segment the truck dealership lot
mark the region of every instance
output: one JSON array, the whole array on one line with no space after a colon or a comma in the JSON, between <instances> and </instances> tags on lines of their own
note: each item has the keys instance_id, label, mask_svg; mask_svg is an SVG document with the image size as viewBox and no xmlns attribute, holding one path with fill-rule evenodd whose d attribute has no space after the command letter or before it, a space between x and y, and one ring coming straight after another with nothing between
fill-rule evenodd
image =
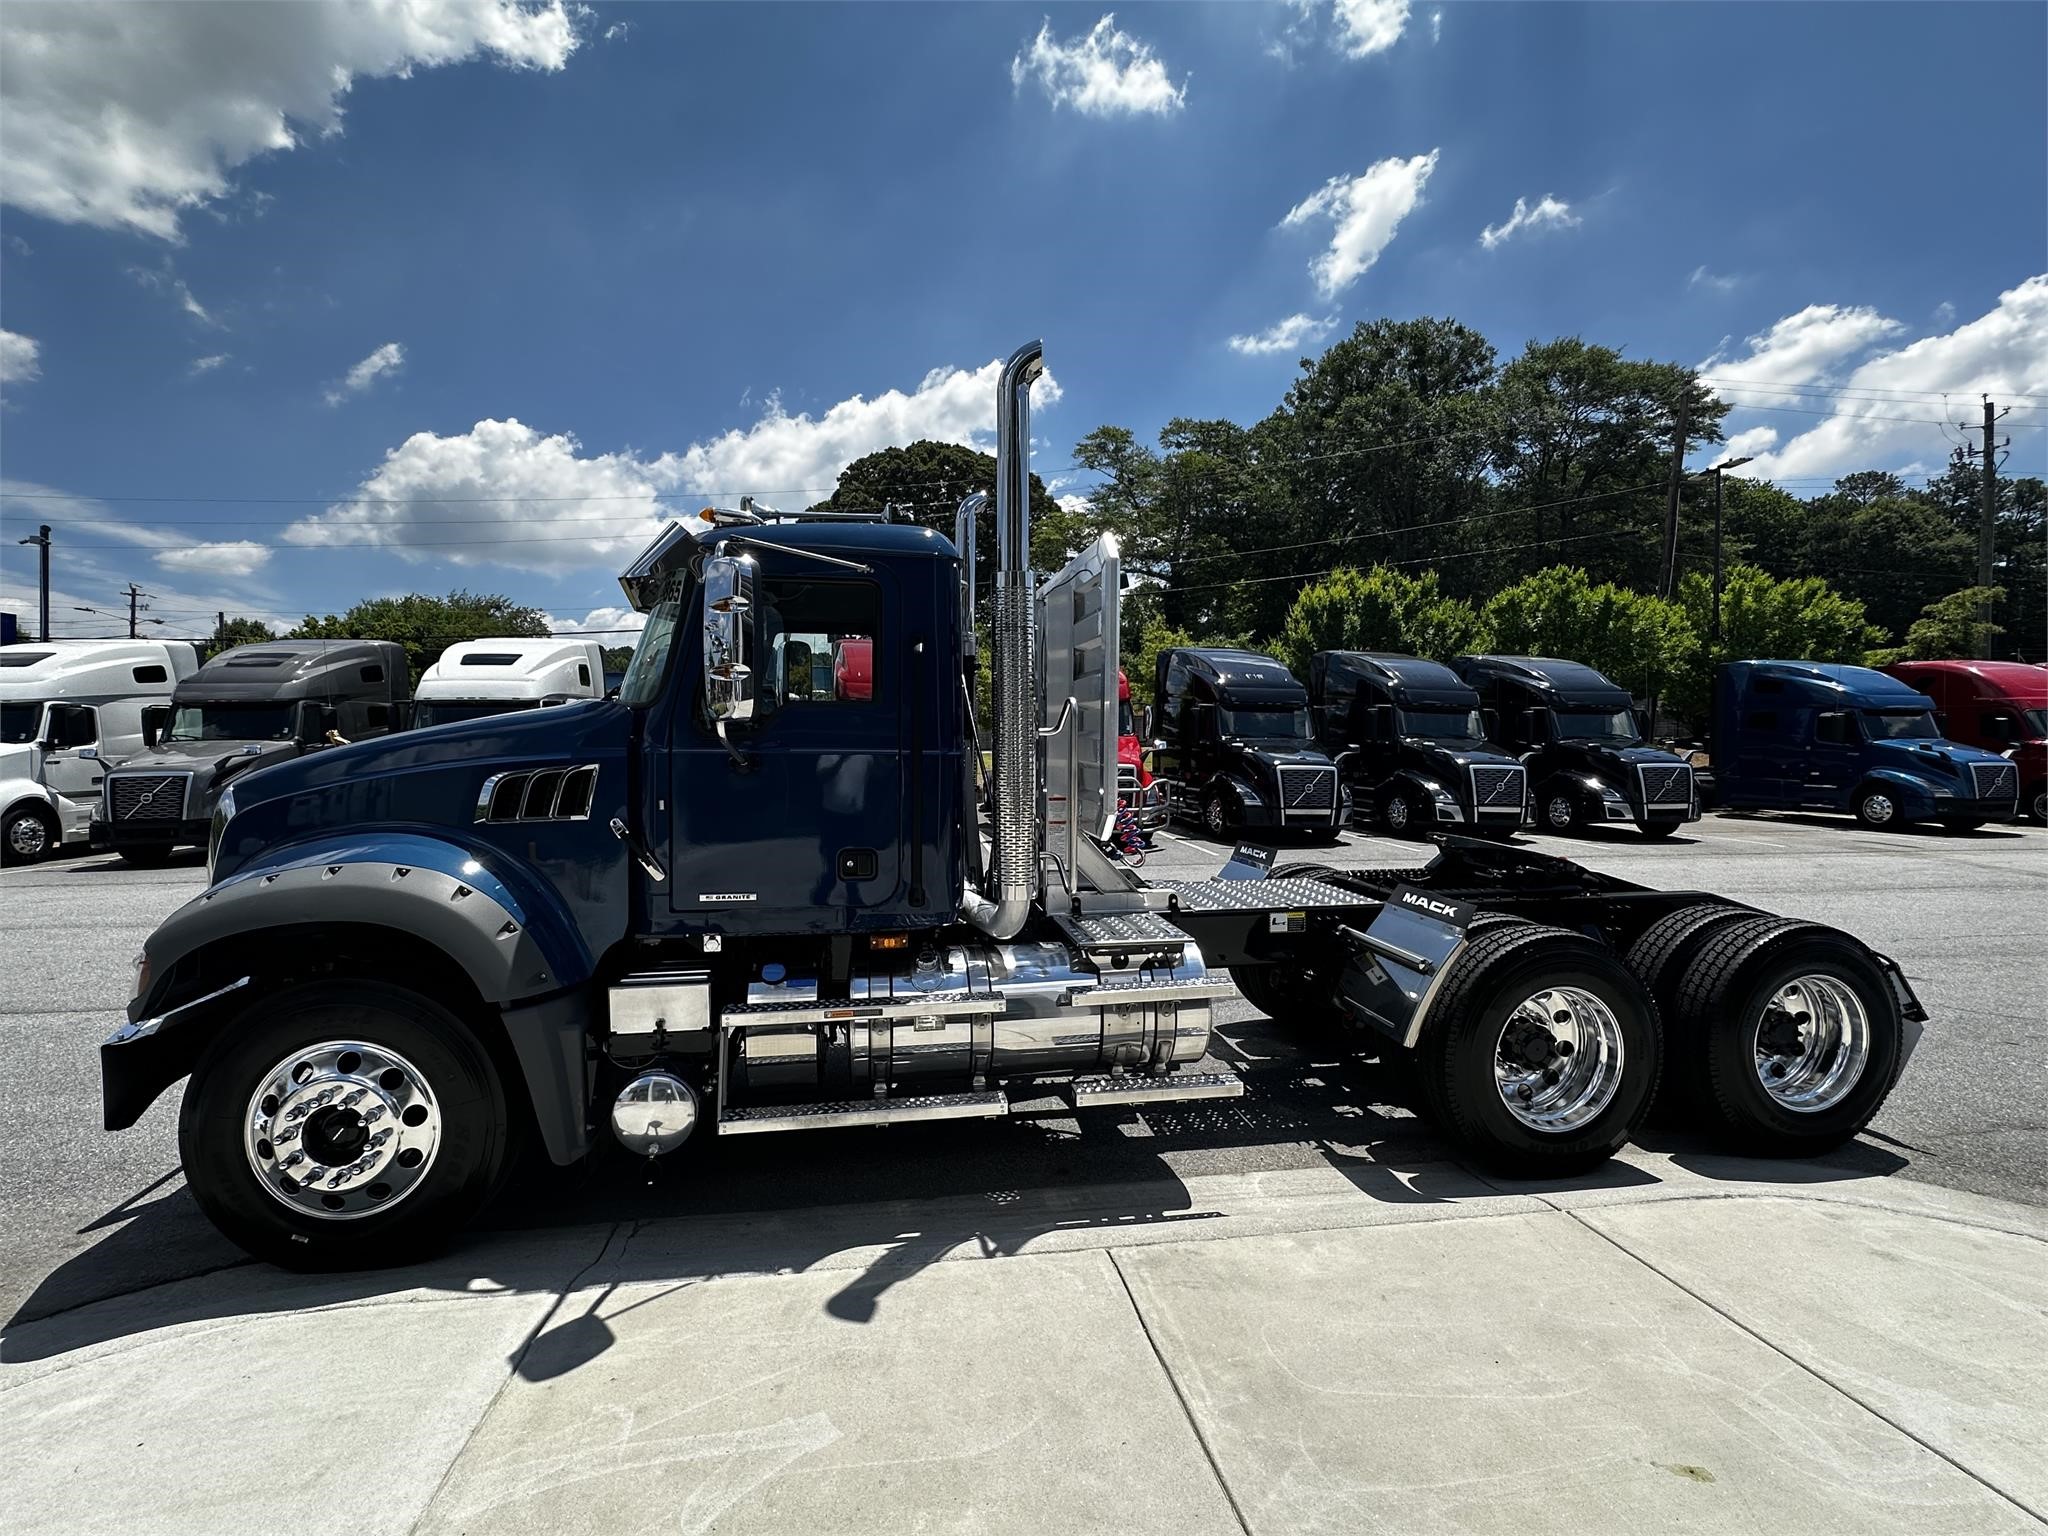
<instances>
[{"instance_id":1,"label":"truck dealership lot","mask_svg":"<svg viewBox=\"0 0 2048 1536\"><path fill-rule=\"evenodd\" d=\"M2048 1205L2048 1063L2039 1041L2048 833L2036 827L1868 834L1838 819L1712 816L1659 844L1622 829L1570 839L1524 834L1524 843L1617 875L1666 887L1699 886L1782 913L1842 925L1899 959L1932 1017L1925 1039L1872 1131L1812 1171L1825 1179L1897 1175L1984 1195ZM1246 1100L1074 1117L1060 1102L1000 1121L858 1134L821 1159L810 1136L713 1140L646 1171L615 1153L486 1214L486 1228L557 1228L595 1221L1135 1185L1280 1170L1383 1164L1399 1169L1446 1159L1449 1147L1409 1110L1406 1084L1389 1069L1331 1043L1295 1041L1241 1004L1225 1009L1221 1048L1250 1083ZM0 1021L10 1046L0 1070L0 1113L10 1130L0 1157L0 1270L6 1316L16 1322L242 1260L193 1207L177 1171L175 1090L130 1134L100 1131L96 1049L128 997L130 960L151 928L204 883L195 857L158 870L134 870L101 856L76 856L4 873L9 959L0 976ZM1366 868L1417 863L1420 847L1347 832L1340 847L1295 849L1283 856ZM1147 874L1191 879L1214 871L1227 850L1179 829L1160 838ZM1655 1151L1706 1152L1679 1129L1655 1128L1644 1140Z\"/></svg>"}]
</instances>

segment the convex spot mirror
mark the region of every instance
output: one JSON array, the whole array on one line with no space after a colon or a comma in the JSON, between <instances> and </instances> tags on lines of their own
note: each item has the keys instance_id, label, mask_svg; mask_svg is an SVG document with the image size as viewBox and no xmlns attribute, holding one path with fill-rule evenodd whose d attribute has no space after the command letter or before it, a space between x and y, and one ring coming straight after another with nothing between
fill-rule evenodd
<instances>
[{"instance_id":1,"label":"convex spot mirror","mask_svg":"<svg viewBox=\"0 0 2048 1536\"><path fill-rule=\"evenodd\" d=\"M722 732L727 724L752 720L755 710L754 676L751 661L752 617L755 587L755 567L750 557L715 554L705 561L703 576L704 606L703 678L707 708Z\"/></svg>"}]
</instances>

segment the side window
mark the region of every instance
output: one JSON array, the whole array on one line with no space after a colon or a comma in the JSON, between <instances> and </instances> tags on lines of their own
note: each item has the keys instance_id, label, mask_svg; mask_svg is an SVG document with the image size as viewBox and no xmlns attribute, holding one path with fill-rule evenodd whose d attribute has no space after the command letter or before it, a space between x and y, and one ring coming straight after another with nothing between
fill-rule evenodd
<instances>
[{"instance_id":1,"label":"side window","mask_svg":"<svg viewBox=\"0 0 2048 1536\"><path fill-rule=\"evenodd\" d=\"M151 664L136 667L132 669L133 680L138 684L151 684L169 681L167 669L161 665Z\"/></svg>"},{"instance_id":2,"label":"side window","mask_svg":"<svg viewBox=\"0 0 2048 1536\"><path fill-rule=\"evenodd\" d=\"M1853 728L1848 713L1838 711L1825 711L1817 714L1815 720L1814 738L1818 743L1846 745L1854 740Z\"/></svg>"},{"instance_id":3,"label":"side window","mask_svg":"<svg viewBox=\"0 0 2048 1536\"><path fill-rule=\"evenodd\" d=\"M360 681L369 684L381 683L384 679L384 671L381 665L365 665L360 668Z\"/></svg>"},{"instance_id":4,"label":"side window","mask_svg":"<svg viewBox=\"0 0 2048 1536\"><path fill-rule=\"evenodd\" d=\"M880 589L872 582L786 577L761 580L756 601L763 610L765 653L760 695L767 713L785 707L868 703L876 700L879 682L877 665L882 625Z\"/></svg>"},{"instance_id":5,"label":"side window","mask_svg":"<svg viewBox=\"0 0 2048 1536\"><path fill-rule=\"evenodd\" d=\"M368 730L373 733L384 733L390 729L390 709L388 705L380 703L372 703L366 706L365 720Z\"/></svg>"},{"instance_id":6,"label":"side window","mask_svg":"<svg viewBox=\"0 0 2048 1536\"><path fill-rule=\"evenodd\" d=\"M587 663L578 663L578 677L579 685L585 688L590 686L591 680L589 667Z\"/></svg>"},{"instance_id":7,"label":"side window","mask_svg":"<svg viewBox=\"0 0 2048 1536\"><path fill-rule=\"evenodd\" d=\"M98 740L96 710L88 706L56 705L50 710L50 726L53 745L60 749L73 749L95 745Z\"/></svg>"},{"instance_id":8,"label":"side window","mask_svg":"<svg viewBox=\"0 0 2048 1536\"><path fill-rule=\"evenodd\" d=\"M1778 728L1778 716L1776 710L1752 710L1745 716L1744 725L1746 729L1772 731Z\"/></svg>"}]
</instances>

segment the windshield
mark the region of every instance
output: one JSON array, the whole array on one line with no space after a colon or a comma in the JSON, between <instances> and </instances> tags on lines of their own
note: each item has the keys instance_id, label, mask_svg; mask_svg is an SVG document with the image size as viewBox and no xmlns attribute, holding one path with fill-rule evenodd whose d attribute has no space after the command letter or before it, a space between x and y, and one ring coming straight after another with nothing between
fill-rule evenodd
<instances>
[{"instance_id":1,"label":"windshield","mask_svg":"<svg viewBox=\"0 0 2048 1536\"><path fill-rule=\"evenodd\" d=\"M1269 740L1307 740L1309 735L1309 715L1305 708L1267 707L1253 708L1218 709L1221 734L1246 739Z\"/></svg>"},{"instance_id":2,"label":"windshield","mask_svg":"<svg viewBox=\"0 0 2048 1536\"><path fill-rule=\"evenodd\" d=\"M679 573L670 579L665 596L651 609L620 686L619 700L628 706L641 707L653 703L659 696L687 593L687 579Z\"/></svg>"},{"instance_id":3,"label":"windshield","mask_svg":"<svg viewBox=\"0 0 2048 1536\"><path fill-rule=\"evenodd\" d=\"M419 700L415 707L415 724L421 727L464 721L537 707L538 700Z\"/></svg>"},{"instance_id":4,"label":"windshield","mask_svg":"<svg viewBox=\"0 0 2048 1536\"><path fill-rule=\"evenodd\" d=\"M287 701L250 702L185 704L176 706L164 740L174 742L292 740L295 705Z\"/></svg>"},{"instance_id":5,"label":"windshield","mask_svg":"<svg viewBox=\"0 0 2048 1536\"><path fill-rule=\"evenodd\" d=\"M1875 710L1864 712L1864 721L1872 739L1939 739L1941 734L1932 714L1926 711L1900 710Z\"/></svg>"},{"instance_id":6,"label":"windshield","mask_svg":"<svg viewBox=\"0 0 2048 1536\"><path fill-rule=\"evenodd\" d=\"M2021 712L2022 717L2026 724L2027 734L2032 738L2037 739L2048 735L2048 710L2040 709L2029 709Z\"/></svg>"},{"instance_id":7,"label":"windshield","mask_svg":"<svg viewBox=\"0 0 2048 1536\"><path fill-rule=\"evenodd\" d=\"M45 705L40 701L0 702L0 744L21 744L30 743L38 739L38 729Z\"/></svg>"},{"instance_id":8,"label":"windshield","mask_svg":"<svg viewBox=\"0 0 2048 1536\"><path fill-rule=\"evenodd\" d=\"M1639 739L1633 713L1627 709L1611 710L1571 710L1561 709L1554 712L1559 739L1588 740L1633 743Z\"/></svg>"},{"instance_id":9,"label":"windshield","mask_svg":"<svg viewBox=\"0 0 2048 1536\"><path fill-rule=\"evenodd\" d=\"M1478 710L1425 710L1405 709L1400 711L1401 732L1404 736L1447 741L1480 741L1485 738Z\"/></svg>"}]
</instances>

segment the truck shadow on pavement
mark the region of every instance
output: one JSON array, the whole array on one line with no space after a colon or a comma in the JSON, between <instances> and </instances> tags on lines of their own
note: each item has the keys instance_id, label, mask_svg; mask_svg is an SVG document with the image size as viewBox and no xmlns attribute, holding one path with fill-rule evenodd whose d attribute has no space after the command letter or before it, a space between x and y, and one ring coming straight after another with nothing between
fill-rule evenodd
<instances>
[{"instance_id":1,"label":"truck shadow on pavement","mask_svg":"<svg viewBox=\"0 0 2048 1536\"><path fill-rule=\"evenodd\" d=\"M301 1275L246 1260L212 1229L168 1173L83 1228L106 1234L47 1273L0 1331L0 1362L48 1359L181 1324L295 1312L401 1296L560 1291L570 1318L545 1327L516 1358L516 1369L538 1381L573 1370L610 1347L603 1302L616 1285L696 1284L724 1276L846 1270L846 1281L825 1304L829 1315L856 1326L873 1320L884 1295L906 1278L960 1253L1006 1257L1083 1232L1143 1230L1220 1220L1224 1213L1203 1207L1186 1180L1213 1174L1271 1174L1334 1168L1365 1198L1386 1204L1449 1205L1493 1194L1656 1186L1657 1174L1620 1160L1568 1181L1508 1181L1476 1174L1417 1112L1408 1071L1255 1018L1219 1026L1216 1053L1247 1080L1246 1097L1076 1114L1060 1100L1020 1102L1007 1120L894 1127L867 1136L831 1131L705 1142L658 1164L639 1163L610 1145L575 1170L534 1169L446 1255L411 1267L347 1274ZM1748 1165L1661 1128L1642 1140L1705 1179L1784 1181L1786 1164ZM1907 1159L1866 1142L1808 1168L1815 1183L1878 1176L1905 1166Z\"/></svg>"}]
</instances>

